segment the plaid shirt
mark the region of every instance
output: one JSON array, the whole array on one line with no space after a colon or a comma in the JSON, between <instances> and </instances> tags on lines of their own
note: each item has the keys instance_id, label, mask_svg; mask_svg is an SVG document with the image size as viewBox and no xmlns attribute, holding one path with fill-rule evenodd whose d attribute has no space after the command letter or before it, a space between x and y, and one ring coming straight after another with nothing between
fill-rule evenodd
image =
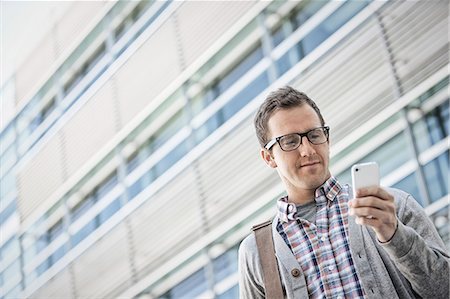
<instances>
[{"instance_id":1,"label":"plaid shirt","mask_svg":"<svg viewBox=\"0 0 450 299\"><path fill-rule=\"evenodd\" d=\"M315 224L297 216L296 204L288 203L288 197L280 198L277 203L279 220L278 231L291 249L302 269L305 276L308 292L310 298L364 298L364 293L354 265L348 241L348 208L347 203L349 199L348 186L344 189L333 176L315 191L316 213Z\"/></svg>"}]
</instances>

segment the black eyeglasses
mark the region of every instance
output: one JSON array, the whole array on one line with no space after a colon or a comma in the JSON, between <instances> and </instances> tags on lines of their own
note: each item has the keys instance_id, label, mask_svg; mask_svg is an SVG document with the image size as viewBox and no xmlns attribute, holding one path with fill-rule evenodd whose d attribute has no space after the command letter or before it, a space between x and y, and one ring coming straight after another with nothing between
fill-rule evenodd
<instances>
[{"instance_id":1,"label":"black eyeglasses","mask_svg":"<svg viewBox=\"0 0 450 299\"><path fill-rule=\"evenodd\" d=\"M265 149L270 150L277 142L280 147L283 151L292 151L298 148L302 144L302 140L305 135L311 144L317 145L322 144L328 141L329 133L329 129L328 125L323 127L319 127L304 133L293 133L277 137L271 140L265 145Z\"/></svg>"}]
</instances>

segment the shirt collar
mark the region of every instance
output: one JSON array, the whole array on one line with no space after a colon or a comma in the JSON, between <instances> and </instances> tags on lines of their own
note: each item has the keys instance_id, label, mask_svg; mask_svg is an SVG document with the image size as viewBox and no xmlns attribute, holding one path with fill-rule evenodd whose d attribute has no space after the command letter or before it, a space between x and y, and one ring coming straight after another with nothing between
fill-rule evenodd
<instances>
[{"instance_id":1,"label":"shirt collar","mask_svg":"<svg viewBox=\"0 0 450 299\"><path fill-rule=\"evenodd\" d=\"M335 198L342 188L341 186L335 177L331 176L325 183L316 189L314 201L315 199L316 204L320 204L325 203L328 201L333 202ZM295 204L288 202L288 196L280 198L277 202L277 212L279 219L283 222L288 222L297 219L297 208Z\"/></svg>"}]
</instances>

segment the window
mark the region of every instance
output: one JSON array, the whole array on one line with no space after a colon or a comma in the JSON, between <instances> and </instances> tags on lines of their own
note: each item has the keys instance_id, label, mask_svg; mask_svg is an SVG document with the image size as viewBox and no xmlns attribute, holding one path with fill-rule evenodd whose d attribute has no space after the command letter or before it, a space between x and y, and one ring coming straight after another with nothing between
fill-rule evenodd
<instances>
[{"instance_id":1,"label":"window","mask_svg":"<svg viewBox=\"0 0 450 299\"><path fill-rule=\"evenodd\" d=\"M387 141L381 146L363 158L358 162L364 162L375 161L379 162L380 166L380 175L384 176L388 174L399 167L412 158L412 154L406 139L405 133L401 132L391 139Z\"/></svg>"},{"instance_id":2,"label":"window","mask_svg":"<svg viewBox=\"0 0 450 299\"><path fill-rule=\"evenodd\" d=\"M203 268L193 274L176 286L170 291L170 298L189 299L194 298L202 293L207 290L207 280L205 274L205 269Z\"/></svg>"},{"instance_id":3,"label":"window","mask_svg":"<svg viewBox=\"0 0 450 299\"><path fill-rule=\"evenodd\" d=\"M431 199L431 201L435 201L441 199L443 196L448 194L449 188L449 179L448 175L450 170L449 167L449 152L447 151L435 159L424 166L425 178L427 184Z\"/></svg>"},{"instance_id":4,"label":"window","mask_svg":"<svg viewBox=\"0 0 450 299\"><path fill-rule=\"evenodd\" d=\"M238 248L234 247L224 253L215 259L214 259L213 263L215 283L222 281L224 279L230 275L236 273L238 270L238 264L237 266L238 256L237 249Z\"/></svg>"},{"instance_id":5,"label":"window","mask_svg":"<svg viewBox=\"0 0 450 299\"><path fill-rule=\"evenodd\" d=\"M234 299L239 297L239 290L238 285L234 285L234 286L223 293L218 295L217 298L218 299Z\"/></svg>"},{"instance_id":6,"label":"window","mask_svg":"<svg viewBox=\"0 0 450 299\"><path fill-rule=\"evenodd\" d=\"M419 191L418 185L416 179L416 175L417 174L413 173L403 179L392 186L392 187L397 188L404 191L410 193L423 207L424 205L423 199Z\"/></svg>"},{"instance_id":7,"label":"window","mask_svg":"<svg viewBox=\"0 0 450 299\"><path fill-rule=\"evenodd\" d=\"M302 46L298 48L301 49L301 55L307 55L326 39L339 29L343 25L366 6L370 2L366 1L347 1L340 7L331 15L327 18L308 34L305 37L301 42Z\"/></svg>"},{"instance_id":8,"label":"window","mask_svg":"<svg viewBox=\"0 0 450 299\"><path fill-rule=\"evenodd\" d=\"M94 204L96 200L94 194L92 193L86 197L75 206L71 211L71 221L73 222L77 220L78 219L90 209Z\"/></svg>"}]
</instances>

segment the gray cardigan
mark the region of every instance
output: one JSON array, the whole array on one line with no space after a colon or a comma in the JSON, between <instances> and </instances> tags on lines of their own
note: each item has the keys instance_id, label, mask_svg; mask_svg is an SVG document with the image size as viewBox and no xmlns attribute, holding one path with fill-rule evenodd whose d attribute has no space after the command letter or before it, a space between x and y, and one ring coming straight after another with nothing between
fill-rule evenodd
<instances>
[{"instance_id":1,"label":"gray cardigan","mask_svg":"<svg viewBox=\"0 0 450 299\"><path fill-rule=\"evenodd\" d=\"M397 214L399 221L397 230L390 242L381 244L377 239L372 229L356 224L353 217L349 216L349 239L353 260L367 298L449 298L449 270L450 258L444 244L432 223L422 208L408 193L395 189L388 189L395 199ZM265 298L262 274L254 234L250 234L241 244L239 250L239 285L241 298ZM305 278L303 274L294 276L290 273L295 269L302 271L300 265L285 242L276 229L279 218L275 217L272 226L275 250L283 286L285 293L285 298L299 299L308 297Z\"/></svg>"}]
</instances>

